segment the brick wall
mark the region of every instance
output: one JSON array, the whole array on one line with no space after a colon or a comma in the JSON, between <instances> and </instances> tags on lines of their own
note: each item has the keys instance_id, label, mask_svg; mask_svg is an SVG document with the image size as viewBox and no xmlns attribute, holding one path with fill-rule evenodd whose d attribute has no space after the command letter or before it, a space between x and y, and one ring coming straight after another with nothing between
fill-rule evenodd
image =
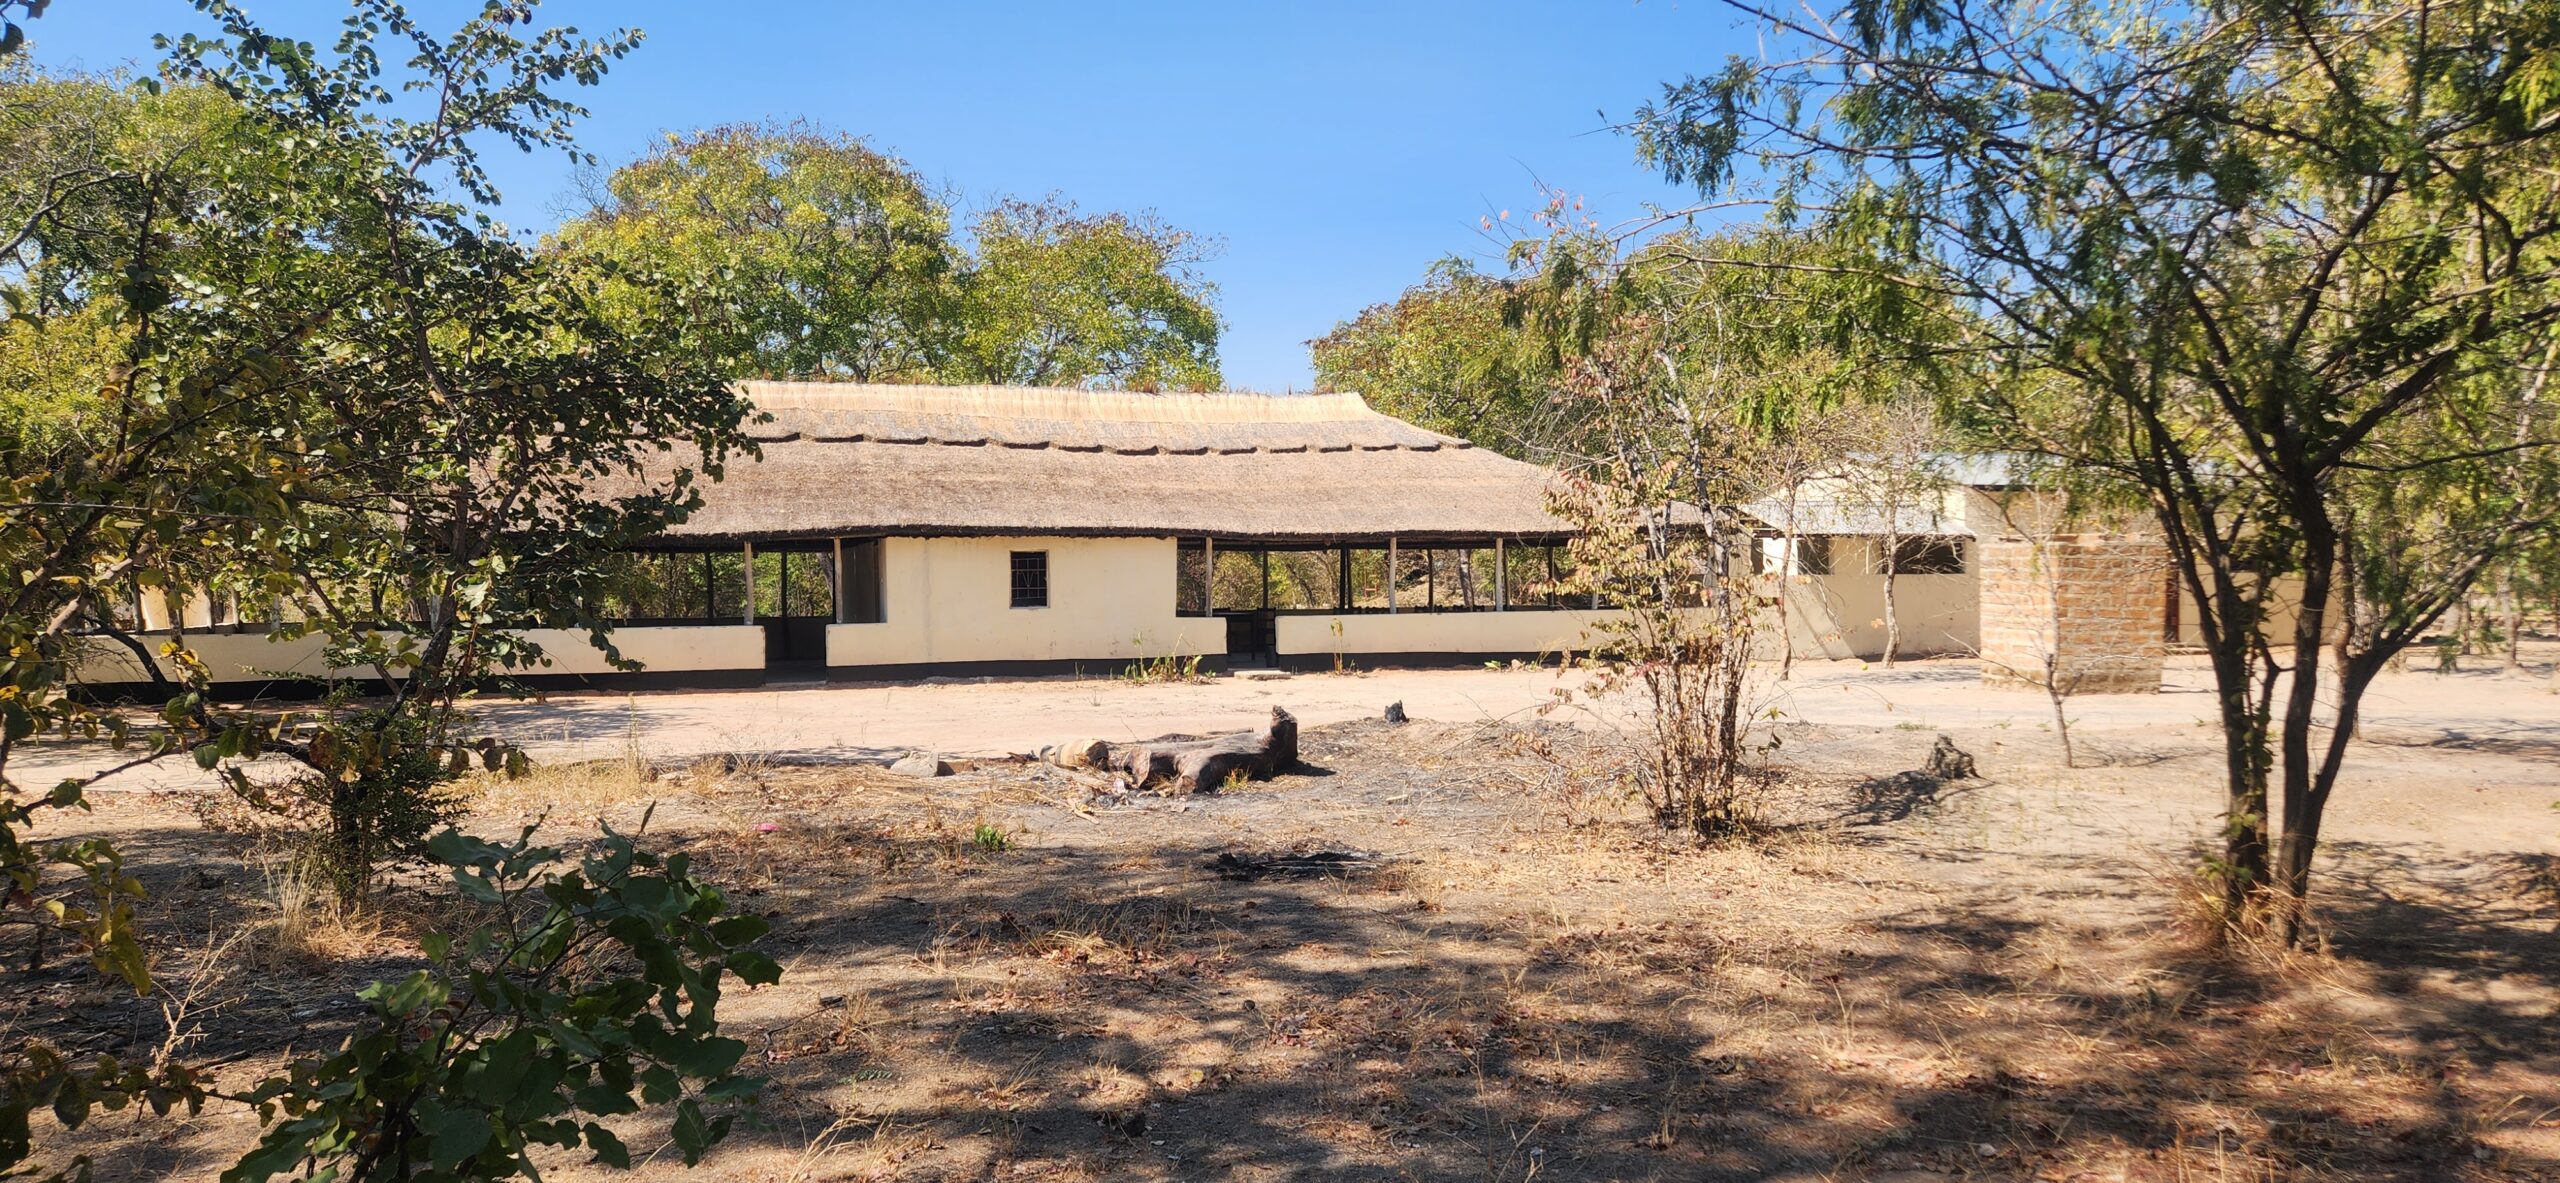
<instances>
[{"instance_id":1,"label":"brick wall","mask_svg":"<svg viewBox=\"0 0 2560 1183\"><path fill-rule=\"evenodd\" d=\"M2160 689L2169 559L2164 545L2153 539L2114 534L2075 534L2037 541L2016 537L1985 537L1976 543L1980 576L1980 646L1985 684L2042 689L2048 654L2059 655L2054 677L2067 693L2155 693Z\"/></svg>"}]
</instances>

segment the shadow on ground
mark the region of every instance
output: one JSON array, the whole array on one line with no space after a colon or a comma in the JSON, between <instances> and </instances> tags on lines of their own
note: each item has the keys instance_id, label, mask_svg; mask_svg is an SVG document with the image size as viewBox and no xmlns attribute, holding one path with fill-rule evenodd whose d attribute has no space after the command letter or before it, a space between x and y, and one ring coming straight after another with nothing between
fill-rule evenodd
<instances>
[{"instance_id":1,"label":"shadow on ground","mask_svg":"<svg viewBox=\"0 0 2560 1183\"><path fill-rule=\"evenodd\" d=\"M2560 982L2550 898L2446 888L2418 849L2340 846L2324 913L2333 956L2279 968L2091 909L2096 899L2156 918L2168 908L2159 884L2120 856L1968 849L1908 829L1968 826L1999 806L1990 792L1940 796L1888 778L1812 804L1860 825L1804 828L1771 847L1677 849L1617 825L1543 826L1503 778L1515 765L1459 729L1367 727L1320 749L1331 774L1113 811L1076 812L1061 783L1013 766L922 786L864 770L753 769L700 789L659 840L686 848L745 905L774 915L784 984L724 1003L774 1081L765 1129L740 1135L704 1168L718 1179L952 1179L1513 1180L2531 1178L2560 1170L2535 1111L2560 1105L2549 1025ZM387 954L295 992L288 981L208 1019L204 1052L255 1059L330 1040L334 1013L307 997L402 965ZM126 839L171 913L254 907L225 841L176 826ZM102 1178L199 1173L247 1135L237 1116L155 1133L111 1135ZM137 1005L85 1013L98 1050L137 1046L153 1018ZM1294 857L1310 874L1224 875L1220 857ZM1008 850L969 841L979 824L1019 835ZM15 984L39 998L67 979L47 974ZM187 895L199 867L224 882ZM1953 879L1938 857L1973 860ZM641 1177L682 1174L658 1160Z\"/></svg>"}]
</instances>

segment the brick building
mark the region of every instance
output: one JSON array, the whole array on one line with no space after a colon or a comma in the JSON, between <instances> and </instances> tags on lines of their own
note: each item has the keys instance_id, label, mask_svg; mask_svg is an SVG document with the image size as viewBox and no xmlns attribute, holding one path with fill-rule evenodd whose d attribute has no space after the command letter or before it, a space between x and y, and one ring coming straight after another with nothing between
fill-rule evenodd
<instances>
[{"instance_id":1,"label":"brick building","mask_svg":"<svg viewBox=\"0 0 2560 1183\"><path fill-rule=\"evenodd\" d=\"M2044 688L2048 678L2065 694L2158 692L2168 636L2169 555L2156 538L2110 533L2087 533L2032 537L2011 535L1978 539L1982 677L1987 684Z\"/></svg>"}]
</instances>

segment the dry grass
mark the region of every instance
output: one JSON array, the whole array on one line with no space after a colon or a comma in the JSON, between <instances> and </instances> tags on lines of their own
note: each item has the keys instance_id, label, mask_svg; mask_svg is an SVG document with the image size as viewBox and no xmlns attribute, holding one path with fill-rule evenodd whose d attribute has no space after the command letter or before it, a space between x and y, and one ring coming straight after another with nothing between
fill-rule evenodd
<instances>
[{"instance_id":1,"label":"dry grass","mask_svg":"<svg viewBox=\"0 0 2560 1183\"><path fill-rule=\"evenodd\" d=\"M775 916L783 986L724 998L724 1012L775 1081L772 1127L720 1152L718 1177L762 1179L1093 1179L1918 1180L2493 1180L2560 1171L2560 1068L2534 1031L2560 993L2546 943L2552 908L2529 882L2508 911L2484 919L2422 864L2363 892L2336 881L2333 946L2292 953L2200 940L2205 912L2181 845L2128 846L2106 828L2147 809L2148 771L2101 768L1950 792L1879 821L1860 796L1899 733L1816 738L1781 788L1780 828L1753 844L1672 841L1631 818L1584 736L1551 727L1362 724L1310 730L1307 759L1329 774L1071 813L1053 771L993 762L939 781L723 759L663 776L662 833L746 906ZM592 805L635 783L599 767L541 781ZM1360 858L1250 875L1216 860L1324 852ZM304 949L327 949L325 916L300 922ZM2367 898L2398 908L2386 924L2354 918ZM548 1177L592 1177L564 1161Z\"/></svg>"},{"instance_id":2,"label":"dry grass","mask_svg":"<svg viewBox=\"0 0 2560 1183\"><path fill-rule=\"evenodd\" d=\"M346 962L368 960L399 940L382 911L343 904L324 876L313 872L305 859L272 855L262 869L265 913L244 926L239 954L254 970L318 975Z\"/></svg>"}]
</instances>

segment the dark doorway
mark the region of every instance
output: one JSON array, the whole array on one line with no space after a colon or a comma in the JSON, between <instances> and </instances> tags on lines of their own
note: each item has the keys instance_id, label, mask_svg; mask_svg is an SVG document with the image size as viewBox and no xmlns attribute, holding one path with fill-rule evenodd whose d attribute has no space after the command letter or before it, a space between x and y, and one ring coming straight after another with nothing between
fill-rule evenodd
<instances>
[{"instance_id":1,"label":"dark doorway","mask_svg":"<svg viewBox=\"0 0 2560 1183\"><path fill-rule=\"evenodd\" d=\"M835 619L836 581L833 543L763 544L756 549L754 586L757 624L765 631L765 662L769 671L814 671L823 669L826 657L826 629Z\"/></svg>"},{"instance_id":2,"label":"dark doorway","mask_svg":"<svg viewBox=\"0 0 2560 1183\"><path fill-rule=\"evenodd\" d=\"M1230 666L1267 667L1276 663L1276 614L1269 611L1222 612L1226 622L1226 651Z\"/></svg>"}]
</instances>

